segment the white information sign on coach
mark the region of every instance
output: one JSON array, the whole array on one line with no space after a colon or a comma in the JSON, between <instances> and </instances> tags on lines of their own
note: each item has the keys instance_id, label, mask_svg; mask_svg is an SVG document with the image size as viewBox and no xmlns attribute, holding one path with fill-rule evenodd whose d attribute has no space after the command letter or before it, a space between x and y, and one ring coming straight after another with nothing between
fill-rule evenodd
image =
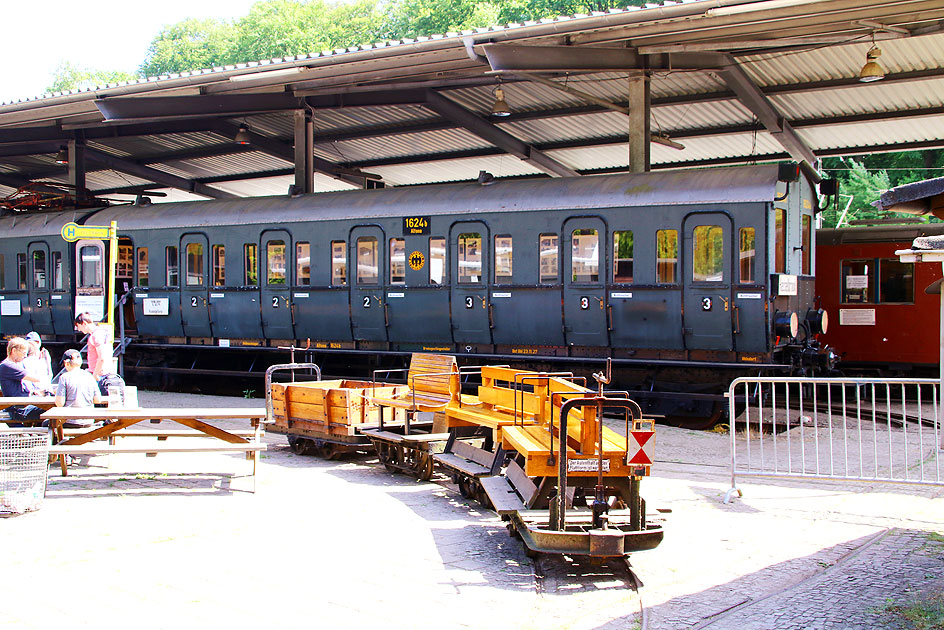
<instances>
[{"instance_id":1,"label":"white information sign on coach","mask_svg":"<svg viewBox=\"0 0 944 630\"><path fill-rule=\"evenodd\" d=\"M4 299L0 301L0 315L7 316L17 316L21 315L21 302L17 299Z\"/></svg>"},{"instance_id":2,"label":"white information sign on coach","mask_svg":"<svg viewBox=\"0 0 944 630\"><path fill-rule=\"evenodd\" d=\"M841 326L851 325L868 326L873 326L876 324L875 309L840 309L839 314L839 322Z\"/></svg>"},{"instance_id":3,"label":"white information sign on coach","mask_svg":"<svg viewBox=\"0 0 944 630\"><path fill-rule=\"evenodd\" d=\"M169 315L169 298L148 298L143 300L142 301L142 311L144 315Z\"/></svg>"},{"instance_id":4,"label":"white information sign on coach","mask_svg":"<svg viewBox=\"0 0 944 630\"><path fill-rule=\"evenodd\" d=\"M75 298L75 314L88 312L95 321L102 321L105 319L104 306L105 300L104 296L94 296L96 295L87 296L77 295Z\"/></svg>"},{"instance_id":5,"label":"white information sign on coach","mask_svg":"<svg viewBox=\"0 0 944 630\"><path fill-rule=\"evenodd\" d=\"M846 289L868 289L868 275L850 275L846 277Z\"/></svg>"},{"instance_id":6,"label":"white information sign on coach","mask_svg":"<svg viewBox=\"0 0 944 630\"><path fill-rule=\"evenodd\" d=\"M778 277L778 295L783 296L796 296L798 292L798 281L796 275L786 274L780 274Z\"/></svg>"}]
</instances>

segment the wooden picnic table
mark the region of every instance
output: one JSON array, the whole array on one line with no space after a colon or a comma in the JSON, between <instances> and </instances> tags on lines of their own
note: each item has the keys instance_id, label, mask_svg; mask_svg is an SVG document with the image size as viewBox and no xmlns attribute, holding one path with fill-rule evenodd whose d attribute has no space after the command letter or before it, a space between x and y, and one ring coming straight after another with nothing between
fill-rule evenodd
<instances>
[{"instance_id":1,"label":"wooden picnic table","mask_svg":"<svg viewBox=\"0 0 944 630\"><path fill-rule=\"evenodd\" d=\"M253 474L255 475L259 451L266 448L261 439L266 416L265 407L243 408L142 408L138 409L55 407L43 412L42 419L47 421L59 442L50 448L50 454L59 458L63 476L67 475L66 455L81 454L183 452L245 452L253 461ZM113 444L92 444L98 440L113 440L117 432L142 422L169 420L193 429L203 436L215 438L225 444L199 445L169 445L165 443L142 446L129 446ZM248 420L253 428L253 434L249 437L209 424L210 420ZM63 432L63 423L68 420L106 421L107 423L76 435L71 435L66 439ZM160 431L144 431L142 435L162 437ZM179 431L167 431L167 437L180 435ZM134 431L123 432L117 435L134 435Z\"/></svg>"},{"instance_id":2,"label":"wooden picnic table","mask_svg":"<svg viewBox=\"0 0 944 630\"><path fill-rule=\"evenodd\" d=\"M38 396L10 397L0 396L0 412L5 409L12 406L19 406L34 405L44 409L48 409L55 406L55 396ZM4 414L0 413L0 422L14 422ZM39 421L27 422L39 424ZM20 420L15 420L15 422L24 422Z\"/></svg>"}]
</instances>

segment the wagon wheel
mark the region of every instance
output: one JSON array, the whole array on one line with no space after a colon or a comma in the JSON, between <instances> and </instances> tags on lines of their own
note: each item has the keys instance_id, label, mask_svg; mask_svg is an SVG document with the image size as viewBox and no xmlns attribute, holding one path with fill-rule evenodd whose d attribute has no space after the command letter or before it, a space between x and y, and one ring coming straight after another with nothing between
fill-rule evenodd
<instances>
[{"instance_id":1,"label":"wagon wheel","mask_svg":"<svg viewBox=\"0 0 944 630\"><path fill-rule=\"evenodd\" d=\"M297 455L306 455L310 453L314 445L313 441L306 438L302 438L293 436L288 436L288 442L293 453Z\"/></svg>"},{"instance_id":2,"label":"wagon wheel","mask_svg":"<svg viewBox=\"0 0 944 630\"><path fill-rule=\"evenodd\" d=\"M375 445L378 455L386 470L397 475L402 472L398 465L401 460L399 456L398 449L392 445L384 442L376 442Z\"/></svg>"},{"instance_id":3,"label":"wagon wheel","mask_svg":"<svg viewBox=\"0 0 944 630\"><path fill-rule=\"evenodd\" d=\"M341 453L337 444L327 442L323 442L317 449L316 454L323 459L330 460L337 459Z\"/></svg>"},{"instance_id":4,"label":"wagon wheel","mask_svg":"<svg viewBox=\"0 0 944 630\"><path fill-rule=\"evenodd\" d=\"M433 472L433 466L434 462L429 452L413 449L413 470L419 480L426 481L431 479Z\"/></svg>"},{"instance_id":5,"label":"wagon wheel","mask_svg":"<svg viewBox=\"0 0 944 630\"><path fill-rule=\"evenodd\" d=\"M466 478L463 476L457 476L456 484L458 488L460 495L464 498L469 498L470 490Z\"/></svg>"}]
</instances>

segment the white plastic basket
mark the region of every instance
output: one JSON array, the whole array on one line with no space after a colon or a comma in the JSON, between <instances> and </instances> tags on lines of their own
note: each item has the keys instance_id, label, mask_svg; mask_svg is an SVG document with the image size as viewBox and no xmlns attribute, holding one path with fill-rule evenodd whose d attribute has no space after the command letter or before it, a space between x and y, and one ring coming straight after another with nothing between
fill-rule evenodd
<instances>
[{"instance_id":1,"label":"white plastic basket","mask_svg":"<svg viewBox=\"0 0 944 630\"><path fill-rule=\"evenodd\" d=\"M5 429L0 432L0 514L19 514L40 509L45 494L49 453L50 436L48 432L34 429Z\"/></svg>"}]
</instances>

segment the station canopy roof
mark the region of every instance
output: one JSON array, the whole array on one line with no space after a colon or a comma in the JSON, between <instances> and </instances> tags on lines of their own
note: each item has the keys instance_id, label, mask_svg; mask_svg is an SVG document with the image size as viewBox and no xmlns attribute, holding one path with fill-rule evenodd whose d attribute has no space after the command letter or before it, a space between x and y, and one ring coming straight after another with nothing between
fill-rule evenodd
<instances>
[{"instance_id":1,"label":"station canopy roof","mask_svg":"<svg viewBox=\"0 0 944 630\"><path fill-rule=\"evenodd\" d=\"M649 76L651 167L657 169L795 159L813 163L826 156L944 147L944 4L939 0L691 0L399 41L157 77L0 105L0 198L33 181L70 182L69 166L57 164L57 153L72 142L84 147L86 187L102 198L123 199L146 190L166 193L153 201L285 194L295 181L297 121L311 117L316 191L476 180L482 170L497 178L579 175L625 171L629 162L628 138L633 114L630 86ZM882 80L859 81L867 60L879 63ZM510 115L491 116L500 87ZM243 125L250 144L234 142Z\"/></svg>"}]
</instances>

